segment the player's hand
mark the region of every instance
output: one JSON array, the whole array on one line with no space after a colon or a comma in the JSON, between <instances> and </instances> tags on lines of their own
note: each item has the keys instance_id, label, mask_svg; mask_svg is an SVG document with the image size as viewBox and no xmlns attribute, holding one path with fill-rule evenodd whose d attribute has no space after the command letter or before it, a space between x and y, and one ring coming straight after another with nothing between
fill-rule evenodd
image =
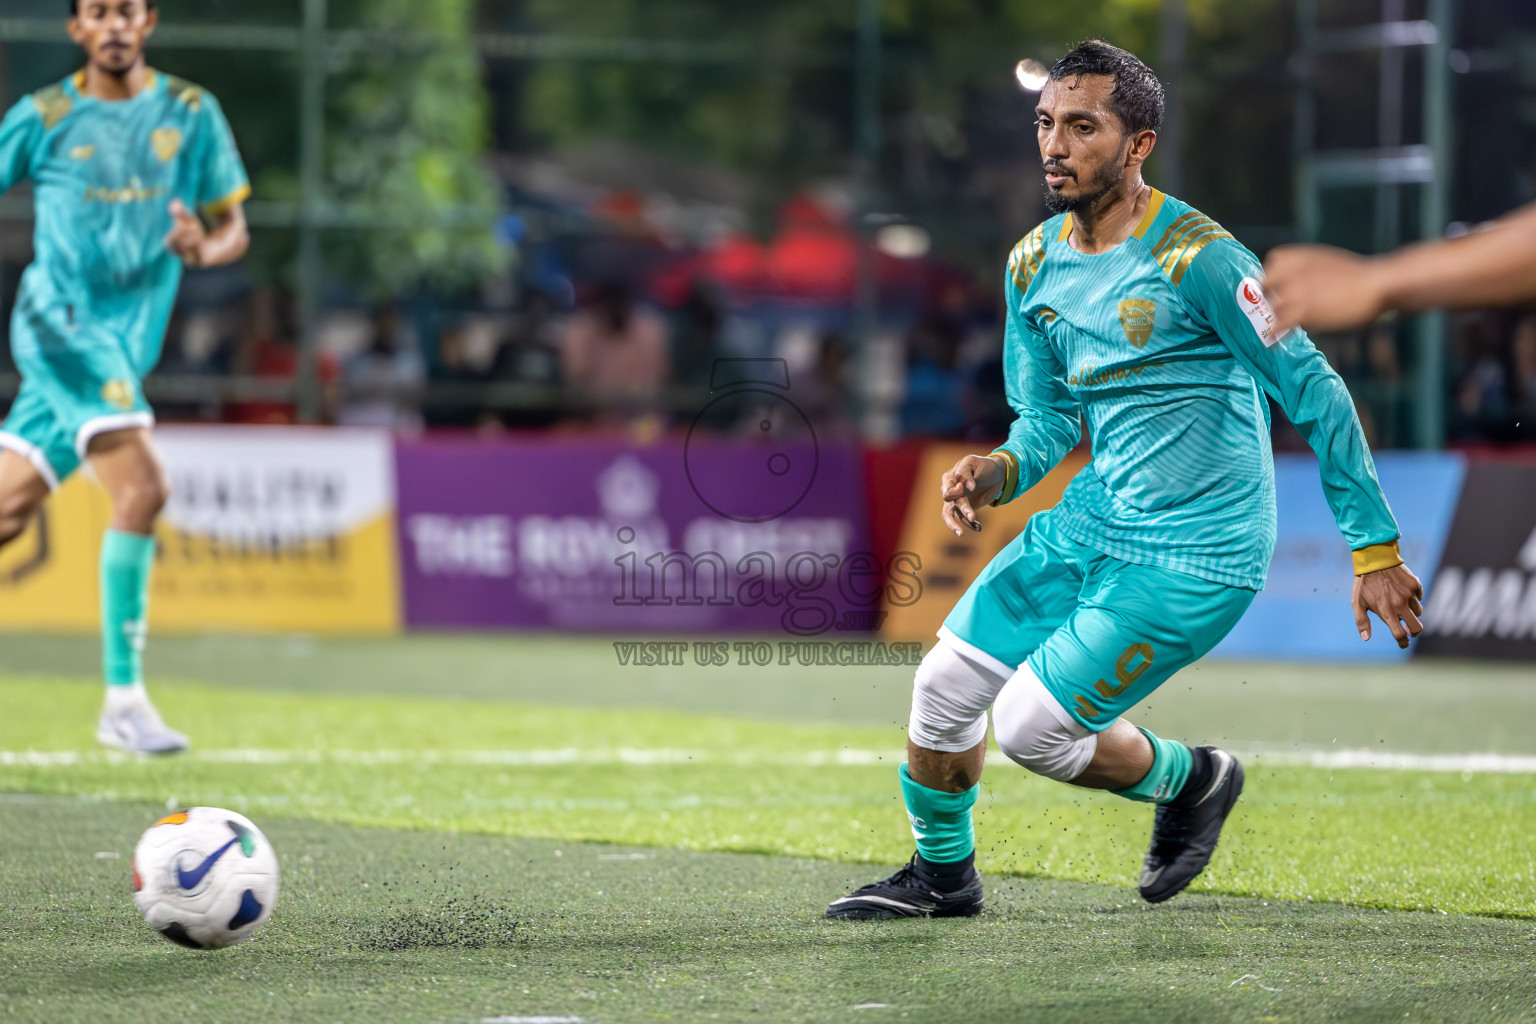
<instances>
[{"instance_id":1,"label":"player's hand","mask_svg":"<svg viewBox=\"0 0 1536 1024\"><path fill-rule=\"evenodd\" d=\"M1372 632L1367 612L1375 613L1392 633L1400 648L1407 649L1411 637L1418 637L1424 628L1419 617L1423 614L1423 588L1419 579L1404 564L1355 577L1352 600L1356 623L1362 640L1370 640Z\"/></svg>"},{"instance_id":2,"label":"player's hand","mask_svg":"<svg viewBox=\"0 0 1536 1024\"><path fill-rule=\"evenodd\" d=\"M1006 481L1006 473L998 461L991 457L967 455L941 477L942 520L958 536L964 536L964 527L979 532L982 526L976 516L976 508L989 504L998 497Z\"/></svg>"},{"instance_id":3,"label":"player's hand","mask_svg":"<svg viewBox=\"0 0 1536 1024\"><path fill-rule=\"evenodd\" d=\"M1273 249L1265 263L1264 291L1275 317L1275 337L1281 337L1295 327L1323 331L1351 329L1369 324L1386 310L1387 291L1383 268L1378 261L1333 247L1316 245L1288 245Z\"/></svg>"},{"instance_id":4,"label":"player's hand","mask_svg":"<svg viewBox=\"0 0 1536 1024\"><path fill-rule=\"evenodd\" d=\"M172 229L165 238L165 245L187 265L193 267L202 266L202 246L209 236L201 220L178 199L172 201L169 207L174 223Z\"/></svg>"}]
</instances>

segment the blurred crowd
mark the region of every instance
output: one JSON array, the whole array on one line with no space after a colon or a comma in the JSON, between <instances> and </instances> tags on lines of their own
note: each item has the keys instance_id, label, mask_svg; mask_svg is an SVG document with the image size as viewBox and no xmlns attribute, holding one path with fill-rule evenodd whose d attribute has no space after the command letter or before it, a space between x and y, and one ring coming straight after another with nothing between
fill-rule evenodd
<instances>
[{"instance_id":1,"label":"blurred crowd","mask_svg":"<svg viewBox=\"0 0 1536 1024\"><path fill-rule=\"evenodd\" d=\"M1449 344L1444 356L1441 392L1447 443L1453 446L1536 442L1536 310L1516 309L1451 314L1447 320ZM1314 338L1350 389L1369 442L1376 448L1414 448L1421 392L1415 377L1415 345L1411 322L1391 318L1363 331ZM1289 434L1287 447L1300 447L1300 438Z\"/></svg>"},{"instance_id":2,"label":"blurred crowd","mask_svg":"<svg viewBox=\"0 0 1536 1024\"><path fill-rule=\"evenodd\" d=\"M301 380L314 380L324 422L402 430L606 429L646 436L690 429L710 401L720 360L769 360L783 368L788 398L822 439L999 436L1011 419L1002 390L1002 333L995 289L929 254L926 235L910 224L868 240L854 231L838 202L804 195L785 203L764 243L728 221L688 233L659 227L643 204L622 195L599 202L585 229L533 236L526 222L500 226L500 233L517 241L512 268L468 294L410 293L374 303L328 285L310 356L303 355L296 294L281 285L253 283L239 268L188 277L150 391L162 419L266 424L298 423L303 408ZM860 347L860 269L876 293L873 341ZM724 435L756 425L705 418L698 426Z\"/></svg>"},{"instance_id":3,"label":"blurred crowd","mask_svg":"<svg viewBox=\"0 0 1536 1024\"><path fill-rule=\"evenodd\" d=\"M1536 442L1536 310L1486 311L1459 315L1452 320L1455 351L1455 385L1452 399L1449 437L1454 441L1473 443Z\"/></svg>"},{"instance_id":4,"label":"blurred crowd","mask_svg":"<svg viewBox=\"0 0 1536 1024\"><path fill-rule=\"evenodd\" d=\"M957 292L952 302L880 326L876 343L860 353L849 344L852 310L768 302L742 307L708 285L692 288L681 302L668 306L617 279L579 287L566 307L537 292L511 308L462 308L402 300L330 309L320 319L316 349L324 421L405 430L619 429L646 435L689 427L710 401L715 366L721 359L771 359L788 372L788 397L823 440L848 440L867 435L989 439L1005 433L1012 415L1003 396L1001 323L994 311ZM179 312L169 330L158 378L173 389L171 399L156 402L163 419L266 424L296 423L300 418L296 389L301 357L291 292L262 286L223 305ZM198 394L194 381L234 378L241 386ZM705 429L727 434L751 424L704 422Z\"/></svg>"},{"instance_id":5,"label":"blurred crowd","mask_svg":"<svg viewBox=\"0 0 1536 1024\"><path fill-rule=\"evenodd\" d=\"M991 441L1005 436L1013 417L1004 393L1002 320L997 283L933 257L912 225L890 246L855 235L834 203L801 196L784 205L770 241L760 243L740 229L709 232L707 243L680 242L649 226L639 203L618 200L602 206L585 234L531 238L521 224L518 258L509 272L456 299L430 293L370 303L329 288L316 331L313 374L320 417L325 422L409 431L618 430L642 439L670 431L750 432L757 423L707 416L720 360L773 360L787 371L789 398L822 440L928 438ZM280 286L254 284L237 271L190 278L167 336L153 396L162 419L271 424L299 422L303 363L295 295ZM1442 394L1448 443L1465 445L1536 442L1536 309L1452 315ZM1373 448L1415 447L1420 401L1411 321L1385 320L1368 330L1314 339L1350 388ZM862 259L875 294L875 327L862 347L857 283ZM1277 416L1276 441L1281 448L1304 448L1301 438ZM20 268L7 258L0 277ZM0 374L9 353L0 347Z\"/></svg>"}]
</instances>

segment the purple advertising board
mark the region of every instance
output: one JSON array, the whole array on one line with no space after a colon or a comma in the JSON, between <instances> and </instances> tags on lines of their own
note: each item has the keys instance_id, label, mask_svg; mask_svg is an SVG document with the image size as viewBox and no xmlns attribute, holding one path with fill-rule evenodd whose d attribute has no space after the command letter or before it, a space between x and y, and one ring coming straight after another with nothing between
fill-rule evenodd
<instances>
[{"instance_id":1,"label":"purple advertising board","mask_svg":"<svg viewBox=\"0 0 1536 1024\"><path fill-rule=\"evenodd\" d=\"M613 632L768 632L810 637L874 629L885 572L869 550L861 451L854 445L678 439L641 446L593 439L518 441L431 438L397 443L398 518L406 621L409 628L521 628Z\"/></svg>"}]
</instances>

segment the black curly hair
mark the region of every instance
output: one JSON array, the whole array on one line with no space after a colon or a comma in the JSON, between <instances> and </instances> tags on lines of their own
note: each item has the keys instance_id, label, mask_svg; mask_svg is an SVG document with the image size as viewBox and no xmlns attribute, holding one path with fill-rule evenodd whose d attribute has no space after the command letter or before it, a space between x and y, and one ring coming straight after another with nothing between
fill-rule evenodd
<instances>
[{"instance_id":1,"label":"black curly hair","mask_svg":"<svg viewBox=\"0 0 1536 1024\"><path fill-rule=\"evenodd\" d=\"M1134 54L1099 39L1089 39L1080 43L1056 62L1049 72L1050 79L1056 81L1081 75L1101 75L1114 79L1114 87L1109 104L1109 109L1121 119L1126 134L1131 135L1144 130L1155 130L1162 124L1164 109L1164 93L1162 84L1154 72Z\"/></svg>"}]
</instances>

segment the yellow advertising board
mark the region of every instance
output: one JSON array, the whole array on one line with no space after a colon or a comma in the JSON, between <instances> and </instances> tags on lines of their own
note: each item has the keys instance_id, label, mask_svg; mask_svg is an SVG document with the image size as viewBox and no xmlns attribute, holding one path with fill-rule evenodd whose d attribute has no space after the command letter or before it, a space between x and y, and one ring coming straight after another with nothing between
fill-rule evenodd
<instances>
[{"instance_id":1,"label":"yellow advertising board","mask_svg":"<svg viewBox=\"0 0 1536 1024\"><path fill-rule=\"evenodd\" d=\"M53 494L22 536L0 552L0 627L9 630L89 631L97 629L99 612L98 553L112 511L97 483L78 473Z\"/></svg>"},{"instance_id":2,"label":"yellow advertising board","mask_svg":"<svg viewBox=\"0 0 1536 1024\"><path fill-rule=\"evenodd\" d=\"M224 631L380 634L400 629L400 585L396 551L393 452L387 433L328 429L233 427L165 427L155 433L173 495L157 529L157 556L150 601L150 629L170 632ZM62 486L24 536L0 555L0 626L7 629L94 630L98 620L97 552L111 513L104 491L83 472Z\"/></svg>"},{"instance_id":3,"label":"yellow advertising board","mask_svg":"<svg viewBox=\"0 0 1536 1024\"><path fill-rule=\"evenodd\" d=\"M962 444L936 444L929 447L921 460L907 508L898 551L915 553L922 562L918 574L922 589L915 599L901 606L888 602L880 635L889 641L917 641L930 646L949 611L988 562L1023 530L1030 515L1055 506L1069 481L1089 462L1086 450L1073 451L1036 486L1004 506L983 508L978 515L984 531L956 537L940 519L939 481L964 455L976 453L974 447Z\"/></svg>"}]
</instances>

